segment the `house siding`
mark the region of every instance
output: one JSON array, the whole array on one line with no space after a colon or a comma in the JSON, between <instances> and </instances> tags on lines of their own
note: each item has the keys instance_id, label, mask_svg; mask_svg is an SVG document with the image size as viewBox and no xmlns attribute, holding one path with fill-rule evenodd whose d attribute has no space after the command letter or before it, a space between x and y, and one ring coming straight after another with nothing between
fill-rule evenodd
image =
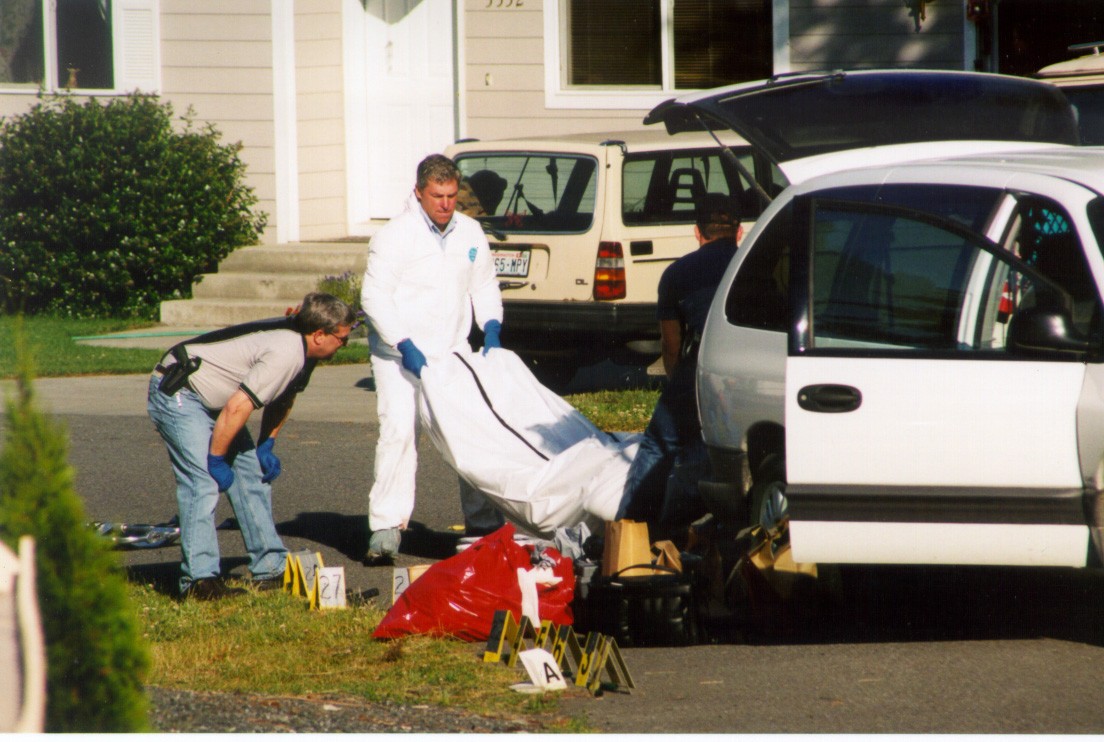
<instances>
[{"instance_id":1,"label":"house siding","mask_svg":"<svg viewBox=\"0 0 1104 742\"><path fill-rule=\"evenodd\" d=\"M344 111L342 27L341 3L337 2L297 3L295 16L296 92L298 143L299 212L300 238L305 241L342 237L346 235L346 161Z\"/></svg>"},{"instance_id":2,"label":"house siding","mask_svg":"<svg viewBox=\"0 0 1104 742\"><path fill-rule=\"evenodd\" d=\"M220 133L223 143L242 142L241 158L246 165L247 184L253 188L258 199L256 210L267 212L269 224L261 241L271 241L277 221L275 206L276 178L273 134L274 102L273 96L271 3L267 0L236 0L232 3L215 0L160 0L162 99L170 103L178 115L193 110L197 123L212 123Z\"/></svg>"},{"instance_id":3,"label":"house siding","mask_svg":"<svg viewBox=\"0 0 1104 742\"><path fill-rule=\"evenodd\" d=\"M544 16L541 1L529 0L519 8L487 8L487 0L462 0L464 19L464 51L465 67L460 76L467 114L463 126L463 136L486 139L624 129L641 127L642 110L599 110L553 109L546 107L544 85Z\"/></svg>"},{"instance_id":4,"label":"house siding","mask_svg":"<svg viewBox=\"0 0 1104 742\"><path fill-rule=\"evenodd\" d=\"M181 111L191 105L198 120L213 123L223 134L224 142L242 141L242 156L247 168L247 181L258 195L257 209L268 213L268 224L261 242L275 242L279 217L276 208L276 167L273 72L272 6L270 0L237 0L233 3L177 0L161 0L163 97ZM312 240L341 237L346 235L345 153L343 95L341 5L337 0L294 4L296 165L298 182L299 239Z\"/></svg>"},{"instance_id":5,"label":"house siding","mask_svg":"<svg viewBox=\"0 0 1104 742\"><path fill-rule=\"evenodd\" d=\"M963 28L965 23L963 3L926 3L923 20L916 15L918 3L907 4L897 0L790 0L790 52L792 72L832 68L883 67L918 67L934 69L965 69Z\"/></svg>"}]
</instances>

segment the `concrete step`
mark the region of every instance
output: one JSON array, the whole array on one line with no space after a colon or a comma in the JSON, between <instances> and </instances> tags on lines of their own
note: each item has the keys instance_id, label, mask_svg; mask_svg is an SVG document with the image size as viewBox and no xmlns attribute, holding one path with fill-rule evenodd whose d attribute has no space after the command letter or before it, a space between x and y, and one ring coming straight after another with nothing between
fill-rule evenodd
<instances>
[{"instance_id":1,"label":"concrete step","mask_svg":"<svg viewBox=\"0 0 1104 742\"><path fill-rule=\"evenodd\" d=\"M160 317L162 324L169 326L219 326L283 315L289 307L294 307L305 294L315 289L322 278L350 273L356 275L363 274L367 252L367 242L340 242L336 243L300 243L254 246L238 249L220 262L217 272L198 276L193 286L193 299L162 301Z\"/></svg>"},{"instance_id":2,"label":"concrete step","mask_svg":"<svg viewBox=\"0 0 1104 742\"><path fill-rule=\"evenodd\" d=\"M252 246L236 250L219 263L219 272L287 273L303 272L324 275L339 275L347 271L363 272L367 253L367 243L293 243L291 244Z\"/></svg>"},{"instance_id":3,"label":"concrete step","mask_svg":"<svg viewBox=\"0 0 1104 742\"><path fill-rule=\"evenodd\" d=\"M220 327L260 319L283 316L289 308L295 307L302 295L292 300L205 299L173 300L161 302L161 324L171 327Z\"/></svg>"},{"instance_id":4,"label":"concrete step","mask_svg":"<svg viewBox=\"0 0 1104 742\"><path fill-rule=\"evenodd\" d=\"M221 265L219 273L203 275L193 286L192 294L194 299L233 299L284 300L294 298L300 298L307 293L315 290L322 275L315 273L302 272L290 273L221 272Z\"/></svg>"}]
</instances>

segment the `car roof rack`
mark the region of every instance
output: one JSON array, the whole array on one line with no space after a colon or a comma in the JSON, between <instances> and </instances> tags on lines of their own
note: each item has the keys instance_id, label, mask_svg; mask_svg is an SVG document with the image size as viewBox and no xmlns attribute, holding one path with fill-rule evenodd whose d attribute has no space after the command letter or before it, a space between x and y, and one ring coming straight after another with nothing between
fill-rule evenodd
<instances>
[{"instance_id":1,"label":"car roof rack","mask_svg":"<svg viewBox=\"0 0 1104 742\"><path fill-rule=\"evenodd\" d=\"M1104 48L1104 41L1081 43L1068 46L1067 51L1076 53L1089 52L1094 55L1098 55L1101 54L1101 49Z\"/></svg>"}]
</instances>

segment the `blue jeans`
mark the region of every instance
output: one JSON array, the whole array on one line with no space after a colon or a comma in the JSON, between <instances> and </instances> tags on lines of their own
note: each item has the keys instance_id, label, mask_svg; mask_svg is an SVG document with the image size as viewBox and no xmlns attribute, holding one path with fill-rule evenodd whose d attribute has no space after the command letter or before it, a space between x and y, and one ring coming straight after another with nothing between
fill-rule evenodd
<instances>
[{"instance_id":1,"label":"blue jeans","mask_svg":"<svg viewBox=\"0 0 1104 742\"><path fill-rule=\"evenodd\" d=\"M217 413L209 411L191 390L184 388L170 398L157 390L161 378L155 375L150 380L147 409L150 417L166 445L176 480L183 560L179 587L183 594L195 580L216 577L220 574L219 552L214 517L219 495L218 487L207 471L207 455ZM287 551L276 531L272 513L270 485L261 482L262 475L253 440L247 428L243 428L227 453L232 459L234 482L227 494L237 519L250 560L249 569L254 579L269 579L283 575Z\"/></svg>"},{"instance_id":2,"label":"blue jeans","mask_svg":"<svg viewBox=\"0 0 1104 742\"><path fill-rule=\"evenodd\" d=\"M676 368L674 373L662 391L626 477L626 483L616 517L648 522L652 537L666 538L675 529L685 526L704 513L696 483L705 473L708 467L697 412L695 394L695 363L683 361Z\"/></svg>"}]
</instances>

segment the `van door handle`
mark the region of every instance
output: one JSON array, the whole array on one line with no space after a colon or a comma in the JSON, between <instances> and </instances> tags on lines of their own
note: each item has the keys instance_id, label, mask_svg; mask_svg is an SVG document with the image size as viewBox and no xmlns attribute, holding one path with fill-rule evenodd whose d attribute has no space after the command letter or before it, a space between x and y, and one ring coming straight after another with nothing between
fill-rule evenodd
<instances>
[{"instance_id":1,"label":"van door handle","mask_svg":"<svg viewBox=\"0 0 1104 742\"><path fill-rule=\"evenodd\" d=\"M837 384L817 384L806 386L799 390L797 397L798 404L801 408L811 412L826 413L835 413L850 412L858 409L862 402L862 395L859 389L850 386Z\"/></svg>"}]
</instances>

